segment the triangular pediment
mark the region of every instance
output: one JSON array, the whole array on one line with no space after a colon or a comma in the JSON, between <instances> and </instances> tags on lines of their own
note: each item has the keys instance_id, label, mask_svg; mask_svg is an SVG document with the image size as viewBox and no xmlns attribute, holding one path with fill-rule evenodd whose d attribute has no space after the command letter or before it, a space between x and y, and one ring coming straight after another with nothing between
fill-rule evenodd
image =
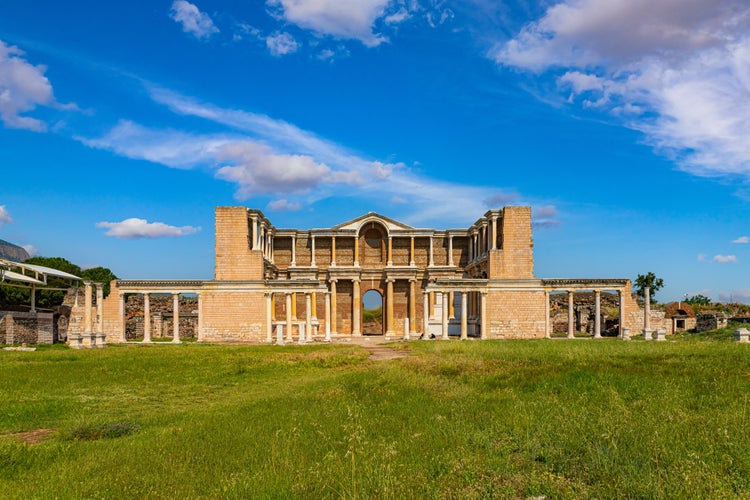
<instances>
[{"instance_id":1,"label":"triangular pediment","mask_svg":"<svg viewBox=\"0 0 750 500\"><path fill-rule=\"evenodd\" d=\"M395 230L413 230L414 228L403 223L374 212L370 212L366 214L333 227L333 229L339 230L358 230L367 223L374 222L378 222L387 228L389 232Z\"/></svg>"}]
</instances>

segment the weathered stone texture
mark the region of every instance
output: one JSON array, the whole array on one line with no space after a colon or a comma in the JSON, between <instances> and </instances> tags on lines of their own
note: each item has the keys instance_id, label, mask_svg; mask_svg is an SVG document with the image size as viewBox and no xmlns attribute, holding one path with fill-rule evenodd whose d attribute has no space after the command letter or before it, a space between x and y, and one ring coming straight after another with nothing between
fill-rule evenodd
<instances>
[{"instance_id":1,"label":"weathered stone texture","mask_svg":"<svg viewBox=\"0 0 750 500\"><path fill-rule=\"evenodd\" d=\"M507 338L543 338L545 334L545 292L541 291L489 291L487 301L487 307L490 312L488 334L490 338L502 339Z\"/></svg>"},{"instance_id":2,"label":"weathered stone texture","mask_svg":"<svg viewBox=\"0 0 750 500\"><path fill-rule=\"evenodd\" d=\"M250 232L247 209L243 207L216 207L216 260L215 275L217 280L255 280L263 278L263 259L260 251L250 249Z\"/></svg>"},{"instance_id":3,"label":"weathered stone texture","mask_svg":"<svg viewBox=\"0 0 750 500\"><path fill-rule=\"evenodd\" d=\"M240 292L206 291L202 294L203 324L203 331L202 340L208 342L264 342L266 334L264 294L260 292Z\"/></svg>"}]
</instances>

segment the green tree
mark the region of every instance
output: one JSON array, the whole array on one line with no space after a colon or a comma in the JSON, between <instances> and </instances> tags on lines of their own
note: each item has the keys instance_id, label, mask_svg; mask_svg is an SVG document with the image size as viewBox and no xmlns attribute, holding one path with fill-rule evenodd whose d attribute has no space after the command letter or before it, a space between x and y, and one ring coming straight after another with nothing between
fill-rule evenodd
<instances>
[{"instance_id":1,"label":"green tree","mask_svg":"<svg viewBox=\"0 0 750 500\"><path fill-rule=\"evenodd\" d=\"M708 306L712 304L711 299L701 294L696 295L688 298L684 301L692 306L696 305L703 306Z\"/></svg>"},{"instance_id":2,"label":"green tree","mask_svg":"<svg viewBox=\"0 0 750 500\"><path fill-rule=\"evenodd\" d=\"M651 301L655 303L654 295L658 290L662 288L664 284L663 279L659 278L652 272L649 272L645 275L639 274L635 281L634 286L635 291L638 296L645 299L645 289L649 288L650 293L649 293Z\"/></svg>"},{"instance_id":3,"label":"green tree","mask_svg":"<svg viewBox=\"0 0 750 500\"><path fill-rule=\"evenodd\" d=\"M108 296L110 292L110 282L119 278L108 268L102 267L94 267L82 271L80 275L84 279L93 281L97 283L103 283L104 298Z\"/></svg>"}]
</instances>

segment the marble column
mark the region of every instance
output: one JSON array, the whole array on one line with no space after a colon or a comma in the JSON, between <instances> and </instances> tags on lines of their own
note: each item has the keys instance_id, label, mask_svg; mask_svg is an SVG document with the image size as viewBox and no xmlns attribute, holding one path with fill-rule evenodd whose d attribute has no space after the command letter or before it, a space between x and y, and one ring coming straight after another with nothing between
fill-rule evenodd
<instances>
[{"instance_id":1,"label":"marble column","mask_svg":"<svg viewBox=\"0 0 750 500\"><path fill-rule=\"evenodd\" d=\"M359 267L359 240L358 236L354 236L354 265L355 267Z\"/></svg>"},{"instance_id":2,"label":"marble column","mask_svg":"<svg viewBox=\"0 0 750 500\"><path fill-rule=\"evenodd\" d=\"M386 279L386 304L387 308L386 321L386 336L390 336L394 335L393 325L394 317L394 281L396 280L390 279Z\"/></svg>"},{"instance_id":3,"label":"marble column","mask_svg":"<svg viewBox=\"0 0 750 500\"><path fill-rule=\"evenodd\" d=\"M297 294L293 292L292 295L291 312L292 320L296 321L297 319Z\"/></svg>"},{"instance_id":4,"label":"marble column","mask_svg":"<svg viewBox=\"0 0 750 500\"><path fill-rule=\"evenodd\" d=\"M455 299L454 292L449 292L448 309L449 307L449 319L455 319Z\"/></svg>"},{"instance_id":5,"label":"marble column","mask_svg":"<svg viewBox=\"0 0 750 500\"><path fill-rule=\"evenodd\" d=\"M392 256L392 237L388 236L387 257L387 261L386 265L390 267L391 266L393 265Z\"/></svg>"},{"instance_id":6,"label":"marble column","mask_svg":"<svg viewBox=\"0 0 750 500\"><path fill-rule=\"evenodd\" d=\"M103 283L95 283L96 291L96 308L97 312L96 331L96 347L105 347L104 321L103 314L103 304L104 300L103 291Z\"/></svg>"},{"instance_id":7,"label":"marble column","mask_svg":"<svg viewBox=\"0 0 750 500\"><path fill-rule=\"evenodd\" d=\"M454 266L453 253L453 237L450 233L448 236L448 266Z\"/></svg>"},{"instance_id":8,"label":"marble column","mask_svg":"<svg viewBox=\"0 0 750 500\"><path fill-rule=\"evenodd\" d=\"M152 341L151 336L151 325L150 302L150 294L144 292L143 296L144 306L144 324L143 326L144 330L144 334L143 343L149 343Z\"/></svg>"},{"instance_id":9,"label":"marble column","mask_svg":"<svg viewBox=\"0 0 750 500\"><path fill-rule=\"evenodd\" d=\"M595 313L594 336L595 339L601 338L601 291L596 289L595 294Z\"/></svg>"},{"instance_id":10,"label":"marble column","mask_svg":"<svg viewBox=\"0 0 750 500\"><path fill-rule=\"evenodd\" d=\"M643 336L644 340L652 340L652 332L650 326L650 287L644 287L644 321Z\"/></svg>"},{"instance_id":11,"label":"marble column","mask_svg":"<svg viewBox=\"0 0 750 500\"><path fill-rule=\"evenodd\" d=\"M550 293L547 289L545 292L545 338L551 338L550 310Z\"/></svg>"},{"instance_id":12,"label":"marble column","mask_svg":"<svg viewBox=\"0 0 750 500\"><path fill-rule=\"evenodd\" d=\"M332 240L331 245L332 243L331 256L331 267L335 267L336 265L336 237L332 235Z\"/></svg>"},{"instance_id":13,"label":"marble column","mask_svg":"<svg viewBox=\"0 0 750 500\"><path fill-rule=\"evenodd\" d=\"M467 292L463 291L461 293L461 339L468 339L468 327L467 323L468 315Z\"/></svg>"},{"instance_id":14,"label":"marble column","mask_svg":"<svg viewBox=\"0 0 750 500\"><path fill-rule=\"evenodd\" d=\"M306 310L305 325L305 336L308 340L312 340L312 306L311 293L305 293Z\"/></svg>"},{"instance_id":15,"label":"marble column","mask_svg":"<svg viewBox=\"0 0 750 500\"><path fill-rule=\"evenodd\" d=\"M317 267L315 257L315 236L311 234L311 267Z\"/></svg>"},{"instance_id":16,"label":"marble column","mask_svg":"<svg viewBox=\"0 0 750 500\"><path fill-rule=\"evenodd\" d=\"M331 334L337 334L337 280L333 278L330 282L331 298L330 296L331 306L331 321L330 319L331 327Z\"/></svg>"},{"instance_id":17,"label":"marble column","mask_svg":"<svg viewBox=\"0 0 750 500\"><path fill-rule=\"evenodd\" d=\"M292 305L292 293L288 292L286 294L286 337L288 342L293 342L293 333L292 328L293 328Z\"/></svg>"},{"instance_id":18,"label":"marble column","mask_svg":"<svg viewBox=\"0 0 750 500\"><path fill-rule=\"evenodd\" d=\"M568 292L568 329L567 338L574 338L574 292L570 290Z\"/></svg>"},{"instance_id":19,"label":"marble column","mask_svg":"<svg viewBox=\"0 0 750 500\"><path fill-rule=\"evenodd\" d=\"M122 292L118 292L118 323L120 330L120 339L121 343L125 343L127 341L126 334L125 309L125 294Z\"/></svg>"},{"instance_id":20,"label":"marble column","mask_svg":"<svg viewBox=\"0 0 750 500\"><path fill-rule=\"evenodd\" d=\"M410 260L409 265L411 266L415 266L415 248L414 243L415 239L414 236L411 236L410 241Z\"/></svg>"},{"instance_id":21,"label":"marble column","mask_svg":"<svg viewBox=\"0 0 750 500\"><path fill-rule=\"evenodd\" d=\"M492 221L492 250L497 250L497 217L493 216Z\"/></svg>"},{"instance_id":22,"label":"marble column","mask_svg":"<svg viewBox=\"0 0 750 500\"><path fill-rule=\"evenodd\" d=\"M361 327L360 320L361 308L360 285L360 279L352 279L353 286L352 305L352 336L361 336Z\"/></svg>"},{"instance_id":23,"label":"marble column","mask_svg":"<svg viewBox=\"0 0 750 500\"><path fill-rule=\"evenodd\" d=\"M273 343L273 294L274 293L270 292L265 293L266 303L266 343Z\"/></svg>"},{"instance_id":24,"label":"marble column","mask_svg":"<svg viewBox=\"0 0 750 500\"><path fill-rule=\"evenodd\" d=\"M434 265L434 255L433 242L433 238L431 234L429 237L429 254L428 267L433 267Z\"/></svg>"},{"instance_id":25,"label":"marble column","mask_svg":"<svg viewBox=\"0 0 750 500\"><path fill-rule=\"evenodd\" d=\"M331 298L330 293L326 292L325 295L325 341L330 343L331 339Z\"/></svg>"},{"instance_id":26,"label":"marble column","mask_svg":"<svg viewBox=\"0 0 750 500\"><path fill-rule=\"evenodd\" d=\"M316 323L318 319L317 316L317 294L314 292L312 292L311 297L311 304L312 302L311 311L312 321Z\"/></svg>"},{"instance_id":27,"label":"marble column","mask_svg":"<svg viewBox=\"0 0 750 500\"><path fill-rule=\"evenodd\" d=\"M480 335L482 339L488 339L488 333L487 329L488 325L488 319L486 314L487 310L486 303L487 293L482 291L481 295L480 310L480 318L481 324Z\"/></svg>"},{"instance_id":28,"label":"marble column","mask_svg":"<svg viewBox=\"0 0 750 500\"><path fill-rule=\"evenodd\" d=\"M416 334L416 278L411 278L409 281L410 285L409 302L409 314L408 314L410 329L410 334Z\"/></svg>"},{"instance_id":29,"label":"marble column","mask_svg":"<svg viewBox=\"0 0 750 500\"><path fill-rule=\"evenodd\" d=\"M180 343L179 334L179 293L173 293L173 338L172 343Z\"/></svg>"},{"instance_id":30,"label":"marble column","mask_svg":"<svg viewBox=\"0 0 750 500\"><path fill-rule=\"evenodd\" d=\"M429 338L429 293L424 291L423 298L423 339L426 340Z\"/></svg>"},{"instance_id":31,"label":"marble column","mask_svg":"<svg viewBox=\"0 0 750 500\"><path fill-rule=\"evenodd\" d=\"M293 235L291 238L291 251L292 255L291 260L290 267L295 267L296 265L296 236ZM288 336L288 331L287 334Z\"/></svg>"},{"instance_id":32,"label":"marble column","mask_svg":"<svg viewBox=\"0 0 750 500\"><path fill-rule=\"evenodd\" d=\"M90 339L93 333L92 326L92 281L84 281L85 288L84 305L84 334Z\"/></svg>"},{"instance_id":33,"label":"marble column","mask_svg":"<svg viewBox=\"0 0 750 500\"><path fill-rule=\"evenodd\" d=\"M442 296L442 337L445 341L449 339L448 324L449 326L448 319L448 306L447 308L448 297L449 293L443 291Z\"/></svg>"}]
</instances>

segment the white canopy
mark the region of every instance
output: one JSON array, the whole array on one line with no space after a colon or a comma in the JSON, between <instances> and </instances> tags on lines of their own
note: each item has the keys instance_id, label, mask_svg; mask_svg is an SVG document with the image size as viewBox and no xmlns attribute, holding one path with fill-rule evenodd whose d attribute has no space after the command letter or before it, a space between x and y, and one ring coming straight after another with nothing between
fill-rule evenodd
<instances>
[{"instance_id":1,"label":"white canopy","mask_svg":"<svg viewBox=\"0 0 750 500\"><path fill-rule=\"evenodd\" d=\"M64 278L75 280L81 280L82 278L76 276L59 270L43 266L28 264L19 264L19 265L28 269L51 276L59 277Z\"/></svg>"},{"instance_id":2,"label":"white canopy","mask_svg":"<svg viewBox=\"0 0 750 500\"><path fill-rule=\"evenodd\" d=\"M44 282L28 276L19 273L13 272L8 270L0 269L0 280L9 280L18 281L26 283L40 285L44 285Z\"/></svg>"},{"instance_id":3,"label":"white canopy","mask_svg":"<svg viewBox=\"0 0 750 500\"><path fill-rule=\"evenodd\" d=\"M83 279L79 277L56 269L43 266L16 262L4 259L0 259L0 275L2 280L16 281L34 285L47 285L47 276L79 281ZM34 273L34 277L27 275L28 272Z\"/></svg>"}]
</instances>

